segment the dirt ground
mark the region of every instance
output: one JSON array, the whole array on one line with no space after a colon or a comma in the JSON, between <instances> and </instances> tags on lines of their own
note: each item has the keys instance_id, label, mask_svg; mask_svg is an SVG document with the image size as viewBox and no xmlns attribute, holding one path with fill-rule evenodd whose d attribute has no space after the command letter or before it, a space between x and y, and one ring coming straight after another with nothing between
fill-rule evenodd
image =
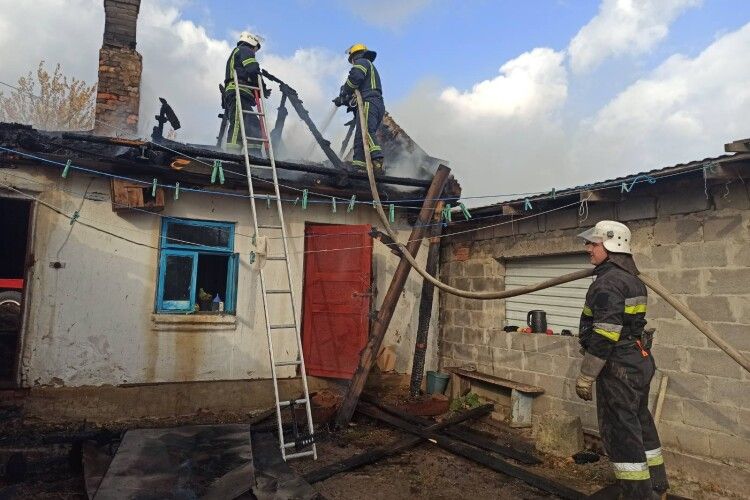
<instances>
[{"instance_id":1,"label":"dirt ground","mask_svg":"<svg viewBox=\"0 0 750 500\"><path fill-rule=\"evenodd\" d=\"M117 439L127 428L174 427L185 425L251 422L253 415L218 415L207 413L192 416L150 420L127 424L113 424L104 429L81 425L50 427L24 421L21 408L0 404L0 500L30 498L37 500L56 499L86 499L80 453L73 444L75 437L85 435L108 442ZM349 472L339 474L312 486L326 498L332 500L355 499L450 499L461 498L484 499L524 499L557 498L518 480L447 452L430 442L424 442L410 450ZM534 452L529 430L512 429L485 416L470 426L501 443L511 444L514 448L534 453L544 462L528 469L585 493L591 493L614 480L606 456L594 464L577 465L570 459L561 459ZM407 437L405 433L363 417L357 417L349 428L331 435L318 444L318 461L305 459L289 462L292 468L302 474L376 447ZM9 482L7 461L15 452L25 456L26 469L21 482ZM696 491L692 498L711 498L716 497L707 492Z\"/></svg>"},{"instance_id":2,"label":"dirt ground","mask_svg":"<svg viewBox=\"0 0 750 500\"><path fill-rule=\"evenodd\" d=\"M323 496L331 500L360 498L387 499L410 498L421 499L476 498L511 498L518 499L555 498L520 481L488 469L442 450L432 443L424 443L411 450L350 472L340 474L313 485ZM23 482L12 484L4 474L0 479L0 500L17 498L54 499L86 499L85 490L79 456L72 444L72 437L83 432L95 433L103 431L83 426L43 427L23 421L20 409L0 408L0 470L4 467L9 456L19 451L25 456L26 470ZM347 430L332 435L319 444L319 460L300 460L291 462L292 467L302 474L374 447L407 436L401 432L366 419L359 419ZM536 467L551 477L565 477L583 491L592 490L591 472L599 469L601 464L579 466L563 461L558 464L553 461ZM137 427L166 427L196 424L247 422L252 418L248 415L215 415L209 413L187 418L162 419L138 423ZM504 441L517 439L519 446L528 446L515 430L504 431L491 423L477 426L498 436ZM114 425L104 430L103 439L110 439L132 425ZM580 474L587 471L584 481Z\"/></svg>"},{"instance_id":3,"label":"dirt ground","mask_svg":"<svg viewBox=\"0 0 750 500\"><path fill-rule=\"evenodd\" d=\"M408 451L353 471L336 475L313 486L329 500L340 500L357 498L380 499L453 499L460 498L485 499L524 499L557 498L506 475L489 470L482 466L452 454L427 441ZM348 457L352 455L406 436L402 433L372 422L360 420L358 424L319 446L319 459L315 462L293 462L291 466L301 474ZM574 477L589 468L588 477L595 468L599 475L600 464L581 466L567 464L549 467L545 463L532 469L544 469L543 473L549 477L561 477L570 486L574 486L586 492L597 490L596 484Z\"/></svg>"}]
</instances>

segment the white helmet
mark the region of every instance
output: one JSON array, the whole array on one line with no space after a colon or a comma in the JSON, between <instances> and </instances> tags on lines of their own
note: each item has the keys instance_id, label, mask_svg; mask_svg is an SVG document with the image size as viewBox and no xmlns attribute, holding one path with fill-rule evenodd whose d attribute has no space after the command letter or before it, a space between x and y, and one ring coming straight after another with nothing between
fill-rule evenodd
<instances>
[{"instance_id":1,"label":"white helmet","mask_svg":"<svg viewBox=\"0 0 750 500\"><path fill-rule=\"evenodd\" d=\"M599 222L593 227L579 234L579 237L589 242L598 243L603 243L604 248L609 252L618 253L631 254L631 233L627 226L619 222L613 221L605 220Z\"/></svg>"},{"instance_id":2,"label":"white helmet","mask_svg":"<svg viewBox=\"0 0 750 500\"><path fill-rule=\"evenodd\" d=\"M248 31L243 31L239 36L239 42L245 42L259 49L261 44L264 40L263 38Z\"/></svg>"}]
</instances>

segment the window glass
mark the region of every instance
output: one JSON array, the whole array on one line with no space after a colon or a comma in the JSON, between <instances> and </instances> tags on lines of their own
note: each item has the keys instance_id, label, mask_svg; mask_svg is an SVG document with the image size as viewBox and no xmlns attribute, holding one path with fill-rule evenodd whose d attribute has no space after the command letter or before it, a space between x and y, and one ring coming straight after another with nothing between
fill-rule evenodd
<instances>
[{"instance_id":1,"label":"window glass","mask_svg":"<svg viewBox=\"0 0 750 500\"><path fill-rule=\"evenodd\" d=\"M165 265L163 301L191 301L191 289L193 269L193 257L180 255L167 255L165 259Z\"/></svg>"},{"instance_id":2,"label":"window glass","mask_svg":"<svg viewBox=\"0 0 750 500\"><path fill-rule=\"evenodd\" d=\"M228 226L203 226L173 222L169 222L166 226L167 245L195 245L199 246L227 248L229 246L231 230Z\"/></svg>"}]
</instances>

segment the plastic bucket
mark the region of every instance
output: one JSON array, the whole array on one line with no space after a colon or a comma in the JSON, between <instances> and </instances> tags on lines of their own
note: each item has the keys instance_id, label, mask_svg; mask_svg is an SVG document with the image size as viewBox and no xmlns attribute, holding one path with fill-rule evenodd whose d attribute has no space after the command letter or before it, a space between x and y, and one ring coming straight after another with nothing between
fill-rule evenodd
<instances>
[{"instance_id":1,"label":"plastic bucket","mask_svg":"<svg viewBox=\"0 0 750 500\"><path fill-rule=\"evenodd\" d=\"M427 371L427 375L426 384L427 393L432 394L443 394L447 387L448 382L450 378L450 375L433 371Z\"/></svg>"}]
</instances>

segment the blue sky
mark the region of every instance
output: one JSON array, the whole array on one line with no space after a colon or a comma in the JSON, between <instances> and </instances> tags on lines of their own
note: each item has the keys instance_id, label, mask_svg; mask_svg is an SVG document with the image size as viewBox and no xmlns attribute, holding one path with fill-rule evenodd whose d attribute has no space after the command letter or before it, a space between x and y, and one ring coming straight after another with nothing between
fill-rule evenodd
<instances>
[{"instance_id":1,"label":"blue sky","mask_svg":"<svg viewBox=\"0 0 750 500\"><path fill-rule=\"evenodd\" d=\"M380 53L378 62L390 98L401 99L420 79L436 78L444 84L465 88L480 80L494 76L502 63L536 47L550 47L557 50L564 49L572 38L597 12L601 2L597 0L498 0L437 0L393 25L374 24L346 7L346 2L333 0L289 0L252 2L252 7L239 0L188 0L183 7L183 17L202 25L216 38L229 38L232 33L248 27L266 35L269 49L281 54L291 54L300 48L319 47L339 53L354 42L361 41ZM748 21L750 14L738 15L749 7L745 0L710 0L695 8L687 11L672 25L669 35L653 52L642 58L610 61L598 70L603 74L618 74L622 76L615 84L623 86L660 63L664 58L674 53L696 55L719 33L736 29ZM601 79L586 77L593 82L585 92L600 90Z\"/></svg>"},{"instance_id":2,"label":"blue sky","mask_svg":"<svg viewBox=\"0 0 750 500\"><path fill-rule=\"evenodd\" d=\"M316 121L322 122L349 68L343 52L351 43L364 42L379 53L376 63L383 79L387 111L429 154L449 161L469 197L501 192L540 191L592 182L722 154L724 143L750 136L750 11L746 0L303 0L254 1L224 0L143 0L138 23L138 49L143 57L140 135L149 135L159 96L167 98L184 124L176 139L193 142L212 143L218 128L217 86L223 77L224 64L240 30L251 29L267 37L259 56L260 64L296 88ZM104 18L101 0L0 0L0 80L12 82L35 67L40 59L60 63L65 73L94 83ZM308 157L310 137L292 116L284 133L294 159L321 160L318 150ZM343 136L346 117L341 111L325 134L335 143ZM386 158L393 174L410 175L409 164ZM21 38L35 43L14 43Z\"/></svg>"}]
</instances>

